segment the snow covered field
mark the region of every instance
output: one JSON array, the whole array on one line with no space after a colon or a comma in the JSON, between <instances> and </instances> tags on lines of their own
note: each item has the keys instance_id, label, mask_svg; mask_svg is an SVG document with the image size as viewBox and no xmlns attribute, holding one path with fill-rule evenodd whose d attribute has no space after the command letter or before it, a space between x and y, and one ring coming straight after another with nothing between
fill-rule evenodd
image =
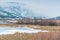
<instances>
[{"instance_id":1,"label":"snow covered field","mask_svg":"<svg viewBox=\"0 0 60 40\"><path fill-rule=\"evenodd\" d=\"M40 30L27 27L0 27L0 35L1 35L5 34L3 35L8 34L13 34L17 32L22 33L33 33L44 32L50 32L46 30Z\"/></svg>"}]
</instances>

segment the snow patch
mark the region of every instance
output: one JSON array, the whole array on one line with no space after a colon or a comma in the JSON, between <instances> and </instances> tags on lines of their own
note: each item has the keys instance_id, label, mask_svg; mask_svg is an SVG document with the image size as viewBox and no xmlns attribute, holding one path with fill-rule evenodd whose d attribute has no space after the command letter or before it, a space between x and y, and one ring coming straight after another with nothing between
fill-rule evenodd
<instances>
[{"instance_id":1,"label":"snow patch","mask_svg":"<svg viewBox=\"0 0 60 40\"><path fill-rule=\"evenodd\" d=\"M13 34L17 32L22 33L33 33L44 32L50 32L46 30L40 30L27 27L0 27L0 35L7 34Z\"/></svg>"}]
</instances>

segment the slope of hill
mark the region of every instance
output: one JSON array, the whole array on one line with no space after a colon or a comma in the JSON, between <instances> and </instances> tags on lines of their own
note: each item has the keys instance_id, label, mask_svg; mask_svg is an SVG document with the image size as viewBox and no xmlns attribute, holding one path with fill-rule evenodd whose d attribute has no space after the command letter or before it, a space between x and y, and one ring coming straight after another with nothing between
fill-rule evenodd
<instances>
[{"instance_id":1,"label":"slope of hill","mask_svg":"<svg viewBox=\"0 0 60 40\"><path fill-rule=\"evenodd\" d=\"M55 20L60 20L60 16L56 16L58 17L49 18Z\"/></svg>"},{"instance_id":2,"label":"slope of hill","mask_svg":"<svg viewBox=\"0 0 60 40\"><path fill-rule=\"evenodd\" d=\"M30 17L28 18L34 17L32 15L32 11L29 10L25 8L20 4L15 2L8 2L3 5L5 6L1 6L0 4L0 18L21 18Z\"/></svg>"}]
</instances>

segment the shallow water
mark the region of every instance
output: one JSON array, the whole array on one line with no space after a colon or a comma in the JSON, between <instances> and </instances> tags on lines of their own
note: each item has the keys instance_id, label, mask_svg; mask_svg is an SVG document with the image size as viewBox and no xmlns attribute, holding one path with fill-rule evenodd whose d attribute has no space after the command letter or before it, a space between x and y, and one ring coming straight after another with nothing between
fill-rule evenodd
<instances>
[{"instance_id":1,"label":"shallow water","mask_svg":"<svg viewBox=\"0 0 60 40\"><path fill-rule=\"evenodd\" d=\"M33 33L44 32L50 32L46 30L40 30L27 27L0 27L0 35L5 34L13 34L17 32L22 33Z\"/></svg>"}]
</instances>

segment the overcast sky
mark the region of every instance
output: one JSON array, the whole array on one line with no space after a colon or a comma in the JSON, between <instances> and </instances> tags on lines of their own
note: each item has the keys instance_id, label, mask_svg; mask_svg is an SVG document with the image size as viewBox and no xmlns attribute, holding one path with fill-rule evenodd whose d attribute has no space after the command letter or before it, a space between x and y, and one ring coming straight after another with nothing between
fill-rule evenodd
<instances>
[{"instance_id":1,"label":"overcast sky","mask_svg":"<svg viewBox=\"0 0 60 40\"><path fill-rule=\"evenodd\" d=\"M0 5L3 5L4 7L3 3L4 5L4 2L17 2L21 4L26 8L30 10L37 16L44 16L53 17L60 16L60 0L0 0Z\"/></svg>"}]
</instances>

